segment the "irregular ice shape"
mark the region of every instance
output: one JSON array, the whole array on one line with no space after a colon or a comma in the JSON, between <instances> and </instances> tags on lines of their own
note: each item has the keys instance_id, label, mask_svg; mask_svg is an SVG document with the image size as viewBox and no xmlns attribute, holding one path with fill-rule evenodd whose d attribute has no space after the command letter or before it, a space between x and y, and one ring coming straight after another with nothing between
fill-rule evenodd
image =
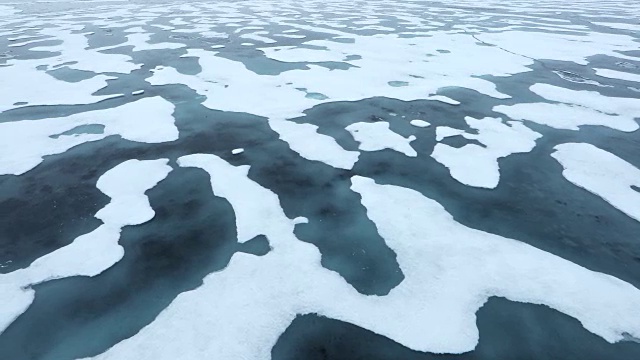
<instances>
[{"instance_id":1,"label":"irregular ice shape","mask_svg":"<svg viewBox=\"0 0 640 360\"><path fill-rule=\"evenodd\" d=\"M214 53L198 49L188 49L188 56L198 57L202 72L196 75L184 75L169 67L159 67L153 70L153 76L146 80L152 85L183 84L207 98L202 104L209 108L224 111L245 112L268 118L293 118L305 115L303 111L325 101L314 99L306 98L304 93L298 90L292 85L287 85L288 81L279 77L259 75L246 69L242 63L219 57Z\"/></svg>"},{"instance_id":2,"label":"irregular ice shape","mask_svg":"<svg viewBox=\"0 0 640 360\"><path fill-rule=\"evenodd\" d=\"M579 126L588 125L606 126L615 129L628 132L633 132L639 128L638 123L633 119L640 116L640 100L633 98L609 97L594 91L578 91L546 84L534 84L529 88L535 93L549 100L563 103L565 104L535 103L524 103L507 106L503 105L494 106L493 110L504 114L514 119L521 120L527 120L561 129L578 130Z\"/></svg>"},{"instance_id":3,"label":"irregular ice shape","mask_svg":"<svg viewBox=\"0 0 640 360\"><path fill-rule=\"evenodd\" d=\"M319 161L331 166L344 169L351 169L357 161L359 156L359 152L345 150L331 137L317 132L318 126L310 124L300 124L288 121L278 120L270 120L269 124L272 129L279 134L281 139L289 144L290 148L308 160Z\"/></svg>"},{"instance_id":4,"label":"irregular ice shape","mask_svg":"<svg viewBox=\"0 0 640 360\"><path fill-rule=\"evenodd\" d=\"M599 33L593 32L582 34L567 34L529 31L506 31L504 32L485 32L475 36L484 42L495 45L514 53L531 58L540 59L548 59L573 62L583 65L588 65L588 57L596 55L607 55L625 59L638 60L636 58L621 54L620 51L637 50L637 44L633 37L626 35Z\"/></svg>"},{"instance_id":5,"label":"irregular ice shape","mask_svg":"<svg viewBox=\"0 0 640 360\"><path fill-rule=\"evenodd\" d=\"M473 138L473 134L470 134L464 131L464 130L453 128L446 126L439 126L437 127L436 128L436 141L441 141L446 138L460 135L465 137L466 138Z\"/></svg>"},{"instance_id":6,"label":"irregular ice shape","mask_svg":"<svg viewBox=\"0 0 640 360\"><path fill-rule=\"evenodd\" d=\"M552 85L539 83L531 86L530 90L548 100L571 104L593 109L600 112L610 114L615 114L630 118L636 117L640 117L640 99L604 96L595 91L579 90L573 90Z\"/></svg>"},{"instance_id":7,"label":"irregular ice shape","mask_svg":"<svg viewBox=\"0 0 640 360\"><path fill-rule=\"evenodd\" d=\"M166 49L168 50L173 49L177 49L186 47L186 44L165 42L157 43L148 43L151 38L151 34L145 33L140 33L136 32L126 36L127 42L123 43L100 48L95 50L103 51L106 50L120 47L125 46L133 46L131 51L135 52L138 51L161 50Z\"/></svg>"},{"instance_id":8,"label":"irregular ice shape","mask_svg":"<svg viewBox=\"0 0 640 360\"><path fill-rule=\"evenodd\" d=\"M101 176L97 183L98 189L111 198L111 202L99 211L95 216L103 221L103 225L91 232L80 236L71 243L35 260L28 268L0 275L0 302L4 305L0 315L0 333L31 305L35 292L30 286L54 279L75 276L96 276L118 262L124 256L124 250L118 243L121 231L124 226L142 224L152 219L155 213L151 207L145 192L155 186L169 174L171 167L167 165L169 159L157 160L128 160L111 169Z\"/></svg>"},{"instance_id":9,"label":"irregular ice shape","mask_svg":"<svg viewBox=\"0 0 640 360\"><path fill-rule=\"evenodd\" d=\"M269 44L275 43L278 42L274 40L261 35L269 34L268 33L267 31L258 31L258 32L243 34L239 37L243 38Z\"/></svg>"},{"instance_id":10,"label":"irregular ice shape","mask_svg":"<svg viewBox=\"0 0 640 360\"><path fill-rule=\"evenodd\" d=\"M551 154L563 167L563 176L572 183L600 197L632 218L640 221L640 192L634 190L632 186L640 187L640 170L629 163L606 151L585 143L566 143L554 147L555 152Z\"/></svg>"},{"instance_id":11,"label":"irregular ice shape","mask_svg":"<svg viewBox=\"0 0 640 360\"><path fill-rule=\"evenodd\" d=\"M359 149L365 151L377 151L385 149L390 149L404 154L410 157L417 157L417 152L411 147L410 142L416 139L414 135L406 138L390 130L389 123L382 121L377 122L364 122L354 123L346 127L346 130L349 131L355 140L360 143Z\"/></svg>"},{"instance_id":12,"label":"irregular ice shape","mask_svg":"<svg viewBox=\"0 0 640 360\"><path fill-rule=\"evenodd\" d=\"M242 63L217 56L215 52L198 49L188 49L188 56L198 57L202 72L196 75L184 75L171 68L156 68L152 77L146 80L153 85L184 84L207 98L202 104L210 108L224 111L247 112L269 118L289 119L304 115L304 111L316 105L332 101L356 101L376 96L384 96L407 101L429 99L455 104L460 103L442 95L435 95L440 88L458 86L468 88L496 98L509 98L510 96L497 91L494 83L479 77L480 75L505 76L532 70L524 66L533 63L530 59L508 53L496 48L475 46L476 40L469 36L435 33L433 37L404 39L393 35L371 37L354 35L356 43L350 44L321 40L314 40L303 43L317 48L286 47L264 48L260 50L274 60L292 62L302 61L311 62L332 60L341 61L350 55L359 55L360 59L349 61L353 66L345 70L334 70L314 64L307 65L308 69L298 69L285 71L276 75L259 75L248 69ZM426 58L428 51L436 52L441 44L447 44L454 52ZM325 94L326 98L307 98L300 88L305 88L309 92ZM389 86L389 81L400 81L408 86L397 87ZM470 56L478 60L472 62L466 61ZM388 49L383 53L379 52L381 48ZM415 41L421 46L412 46Z\"/></svg>"},{"instance_id":13,"label":"irregular ice shape","mask_svg":"<svg viewBox=\"0 0 640 360\"><path fill-rule=\"evenodd\" d=\"M67 117L38 120L28 120L0 123L0 175L9 174L20 175L32 169L43 161L44 156L62 153L73 147L87 142L100 140L110 135L119 135L126 140L149 143L169 142L178 139L178 130L175 125L173 115L174 105L160 97L143 98L143 99L114 108L93 111L72 115ZM82 125L100 124L105 126L104 133L98 134L87 134L59 135Z\"/></svg>"},{"instance_id":14,"label":"irregular ice shape","mask_svg":"<svg viewBox=\"0 0 640 360\"><path fill-rule=\"evenodd\" d=\"M271 348L297 314L307 312L314 308L320 293L339 294L355 291L336 273L325 269L320 265L320 254L314 246L298 240L293 233L295 223L284 214L276 194L247 178L248 166L232 166L214 155L196 154L178 158L180 166L201 168L209 173L214 194L226 198L234 209L239 241L245 241L261 233L268 238L272 251L260 257L237 252L224 270L206 276L201 287L181 294L151 323L134 336L120 343L96 358L101 359L199 359L214 356L223 359L269 359ZM200 345L193 347L194 341Z\"/></svg>"},{"instance_id":15,"label":"irregular ice shape","mask_svg":"<svg viewBox=\"0 0 640 360\"><path fill-rule=\"evenodd\" d=\"M35 69L40 62L35 60L8 60L6 66L0 68L0 112L25 106L46 105L59 105L92 104L118 95L91 96L97 91L107 86L107 80L114 78L112 77L100 75L88 79L73 83L58 80L42 71ZM28 103L24 105L13 105L17 103Z\"/></svg>"},{"instance_id":16,"label":"irregular ice shape","mask_svg":"<svg viewBox=\"0 0 640 360\"><path fill-rule=\"evenodd\" d=\"M608 78L615 79L626 80L624 81L640 82L640 74L636 74L627 72L623 72L614 70L606 69L594 68L596 75Z\"/></svg>"},{"instance_id":17,"label":"irregular ice shape","mask_svg":"<svg viewBox=\"0 0 640 360\"><path fill-rule=\"evenodd\" d=\"M293 234L294 221L286 217L280 206L277 195L248 179L246 166L235 167L212 155L197 154L179 158L180 165L199 167L208 171L215 195L227 198L236 212L258 211L262 217L237 217L238 232L246 236L265 234L273 250L260 257L237 252L224 270L208 275L200 288L180 294L154 321L132 337L123 341L94 359L172 360L177 358L194 359L216 356L222 359L270 359L271 348L297 314L315 313L355 324L392 339L415 350L439 353L460 353L473 350L479 340L475 314L489 296L502 296L511 300L547 305L576 318L589 330L611 342L623 340L623 333L640 336L640 318L636 315L640 300L640 290L613 277L592 271L520 242L466 227L458 223L437 203L412 190L389 185L377 185L370 178L352 177L352 189L361 195L363 204L389 246L396 252L406 279L386 296L366 296L358 293L334 272L321 268L319 251L311 245L297 240Z\"/></svg>"},{"instance_id":18,"label":"irregular ice shape","mask_svg":"<svg viewBox=\"0 0 640 360\"><path fill-rule=\"evenodd\" d=\"M43 63L51 67L54 67L61 64L67 64L69 68L99 73L111 72L128 74L132 71L140 68L142 64L135 64L131 62L132 58L128 55L116 54L108 54L99 52L98 49L89 49L88 38L83 34L73 33L71 30L63 28L45 28L40 31L41 34L51 36L64 42L60 45L46 46L29 49L32 51L40 51L59 52L62 54L52 58L48 58Z\"/></svg>"},{"instance_id":19,"label":"irregular ice shape","mask_svg":"<svg viewBox=\"0 0 640 360\"><path fill-rule=\"evenodd\" d=\"M465 185L487 188L494 188L499 184L500 175L498 159L502 158L514 153L522 153L531 151L535 146L535 140L542 136L518 122L512 121L504 123L498 118L492 118L476 119L469 116L464 119L470 127L478 130L478 134L463 133L464 138L475 139L486 146L484 147L474 144L467 144L460 148L456 148L442 143L437 143L431 155L434 159L448 168L452 177ZM437 127L437 138L441 139L448 136L461 134L459 129ZM446 134L443 130L449 130Z\"/></svg>"},{"instance_id":20,"label":"irregular ice shape","mask_svg":"<svg viewBox=\"0 0 640 360\"><path fill-rule=\"evenodd\" d=\"M592 271L521 242L470 228L459 223L438 203L413 190L391 185L379 185L370 179L354 176L352 188L361 195L368 214L389 246L396 252L406 279L387 296L379 299L379 307L344 303L346 313L340 313L338 318L347 317L349 321L383 335L415 350L435 352L458 353L472 350L479 340L475 314L489 296L500 296L516 301L547 305L579 320L585 328L610 342L621 341L625 332L637 338L640 333L640 317L636 311L640 306L640 290L614 277Z\"/></svg>"},{"instance_id":21,"label":"irregular ice shape","mask_svg":"<svg viewBox=\"0 0 640 360\"><path fill-rule=\"evenodd\" d=\"M504 114L512 119L519 120L526 120L559 129L578 130L580 126L604 126L622 131L632 132L638 129L638 124L634 121L632 117L626 116L608 114L584 107L580 106L564 104L540 103L522 103L511 105L499 105L494 107L493 111Z\"/></svg>"}]
</instances>

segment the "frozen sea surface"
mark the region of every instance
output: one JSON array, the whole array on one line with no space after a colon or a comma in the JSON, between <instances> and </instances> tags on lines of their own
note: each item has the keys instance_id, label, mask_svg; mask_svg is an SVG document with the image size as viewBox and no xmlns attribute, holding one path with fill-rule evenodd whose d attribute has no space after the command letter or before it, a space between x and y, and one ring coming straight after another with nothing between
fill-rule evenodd
<instances>
[{"instance_id":1,"label":"frozen sea surface","mask_svg":"<svg viewBox=\"0 0 640 360\"><path fill-rule=\"evenodd\" d=\"M276 1L0 0L0 359L17 360L380 359L640 359L640 22L640 5L633 1L467 0L454 2L370 0Z\"/></svg>"}]
</instances>

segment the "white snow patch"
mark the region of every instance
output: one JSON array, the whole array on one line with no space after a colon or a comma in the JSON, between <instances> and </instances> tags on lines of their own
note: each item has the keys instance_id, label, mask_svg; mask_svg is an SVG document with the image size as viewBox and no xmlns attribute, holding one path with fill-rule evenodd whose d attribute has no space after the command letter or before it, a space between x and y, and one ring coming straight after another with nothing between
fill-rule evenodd
<instances>
[{"instance_id":1,"label":"white snow patch","mask_svg":"<svg viewBox=\"0 0 640 360\"><path fill-rule=\"evenodd\" d=\"M434 95L427 97L427 100L432 100L442 102L451 105L460 105L460 102L458 101L442 95Z\"/></svg>"},{"instance_id":2,"label":"white snow patch","mask_svg":"<svg viewBox=\"0 0 640 360\"><path fill-rule=\"evenodd\" d=\"M88 104L115 97L115 95L97 96L92 96L93 93L107 86L107 81L114 78L103 75L98 75L92 78L73 83L58 80L42 71L35 69L40 63L36 60L8 60L6 66L0 68L0 112L25 106L46 105L65 105ZM28 103L25 105L13 105L19 103Z\"/></svg>"},{"instance_id":3,"label":"white snow patch","mask_svg":"<svg viewBox=\"0 0 640 360\"><path fill-rule=\"evenodd\" d=\"M119 135L124 139L137 142L156 143L173 141L178 139L178 130L175 125L173 115L174 105L160 97L143 98L143 99L114 108L93 111L72 115L67 117L36 120L28 120L0 123L0 175L9 174L20 175L32 169L42 162L44 156L62 153L73 147L87 142L100 140L110 135ZM61 134L83 125L105 125L104 132L100 134L89 134L85 133L68 135Z\"/></svg>"},{"instance_id":4,"label":"white snow patch","mask_svg":"<svg viewBox=\"0 0 640 360\"><path fill-rule=\"evenodd\" d=\"M628 132L632 132L638 129L638 124L634 121L632 117L608 114L580 106L564 104L540 103L523 103L506 106L506 105L494 106L493 111L501 113L515 120L526 120L559 129L578 130L580 126L590 125L595 126L604 126L615 129Z\"/></svg>"},{"instance_id":5,"label":"white snow patch","mask_svg":"<svg viewBox=\"0 0 640 360\"><path fill-rule=\"evenodd\" d=\"M365 151L377 151L385 149L390 149L402 153L407 156L412 157L417 157L417 152L411 147L410 142L416 139L414 135L406 138L392 131L388 122L380 121L378 122L362 122L354 123L346 127L346 130L350 132L356 142L360 142L359 149Z\"/></svg>"},{"instance_id":6,"label":"white snow patch","mask_svg":"<svg viewBox=\"0 0 640 360\"><path fill-rule=\"evenodd\" d=\"M243 38L260 42L269 44L276 43L277 41L266 37L262 35L269 33L266 31L260 31L258 32L251 33L240 35L241 38Z\"/></svg>"},{"instance_id":7,"label":"white snow patch","mask_svg":"<svg viewBox=\"0 0 640 360\"><path fill-rule=\"evenodd\" d=\"M423 120L417 119L415 119L410 121L410 124L416 127L418 127L422 128L427 127L431 125L429 122Z\"/></svg>"},{"instance_id":8,"label":"white snow patch","mask_svg":"<svg viewBox=\"0 0 640 360\"><path fill-rule=\"evenodd\" d=\"M463 130L449 127L447 126L440 126L436 127L436 141L441 141L446 138L460 135L463 136L468 139L473 137L473 134L470 134Z\"/></svg>"},{"instance_id":9,"label":"white snow patch","mask_svg":"<svg viewBox=\"0 0 640 360\"><path fill-rule=\"evenodd\" d=\"M47 35L63 41L62 45L34 47L29 50L34 51L39 51L60 52L61 55L51 58L47 58L41 61L50 67L55 67L64 63L68 63L69 68L99 73L111 72L118 73L129 73L140 68L142 64L135 64L131 62L132 58L128 55L116 54L107 54L99 52L99 49L89 49L88 38L82 34L74 34L71 30L64 28L46 28L39 31L43 35Z\"/></svg>"},{"instance_id":10,"label":"white snow patch","mask_svg":"<svg viewBox=\"0 0 640 360\"><path fill-rule=\"evenodd\" d=\"M547 305L578 319L585 328L610 342L621 341L625 332L637 338L640 334L640 320L636 315L640 302L640 291L629 284L608 275L594 272L518 241L479 231L460 224L436 202L415 191L390 185L377 185L371 179L352 177L352 189L360 194L367 212L390 247L396 252L405 280L386 296L366 296L358 293L337 274L322 267L320 253L310 244L297 240L293 232L294 222L286 217L280 206L277 195L248 179L246 166L235 167L212 155L196 154L178 159L181 166L201 167L210 174L213 194L227 198L236 213L257 212L262 216L241 216L237 218L238 233L246 234L241 238L263 234L269 239L272 251L261 257L236 252L226 269L208 275L198 289L180 294L154 321L132 337L119 343L94 359L172 360L178 358L201 358L214 354L224 359L269 359L272 347L297 314L313 313L351 323L378 333L414 350L438 353L461 353L473 350L479 341L475 313L490 296L500 296L516 301ZM236 346L238 337L244 340Z\"/></svg>"},{"instance_id":11,"label":"white snow patch","mask_svg":"<svg viewBox=\"0 0 640 360\"><path fill-rule=\"evenodd\" d=\"M640 170L629 163L606 151L585 143L567 143L555 146L555 152L551 154L563 167L563 176L572 183L600 197L635 220L640 221L640 192L633 190L632 186L640 187Z\"/></svg>"},{"instance_id":12,"label":"white snow patch","mask_svg":"<svg viewBox=\"0 0 640 360\"><path fill-rule=\"evenodd\" d=\"M236 155L244 152L244 149L242 148L232 149L232 154Z\"/></svg>"},{"instance_id":13,"label":"white snow patch","mask_svg":"<svg viewBox=\"0 0 640 360\"><path fill-rule=\"evenodd\" d=\"M308 218L304 217L297 217L292 220L292 221L294 225L301 224L305 224L309 223L309 222Z\"/></svg>"},{"instance_id":14,"label":"white snow patch","mask_svg":"<svg viewBox=\"0 0 640 360\"><path fill-rule=\"evenodd\" d=\"M611 22L592 22L592 24L604 26L609 27L614 29L625 30L631 31L640 32L640 24L617 23ZM626 16L625 19L627 19Z\"/></svg>"},{"instance_id":15,"label":"white snow patch","mask_svg":"<svg viewBox=\"0 0 640 360\"><path fill-rule=\"evenodd\" d=\"M608 78L617 79L628 81L636 82L640 82L640 74L636 74L627 72L624 72L607 69L594 68L596 75Z\"/></svg>"},{"instance_id":16,"label":"white snow patch","mask_svg":"<svg viewBox=\"0 0 640 360\"><path fill-rule=\"evenodd\" d=\"M499 184L500 175L498 159L505 157L511 154L529 152L535 147L535 140L542 136L518 122L510 121L505 124L498 118L492 118L476 119L468 116L464 119L471 128L478 130L478 134L462 133L465 138L478 140L484 147L474 144L467 144L460 148L456 148L442 143L437 143L431 155L434 159L448 168L452 177L463 184L476 187L489 188L494 188ZM440 140L449 135L456 135L460 133L456 129L437 127L437 136Z\"/></svg>"},{"instance_id":17,"label":"white snow patch","mask_svg":"<svg viewBox=\"0 0 640 360\"><path fill-rule=\"evenodd\" d=\"M640 116L640 99L632 98L608 97L594 91L580 91L563 88L547 84L535 84L529 89L548 100L564 103L565 104L535 103L525 103L508 106L498 105L493 110L504 114L514 119L531 121L557 128L563 129L578 130L580 125L595 125L604 126L627 132L633 132L639 128L638 123L633 119Z\"/></svg>"},{"instance_id":18,"label":"white snow patch","mask_svg":"<svg viewBox=\"0 0 640 360\"><path fill-rule=\"evenodd\" d=\"M26 41L19 43L13 43L8 45L8 47L22 47L27 45L44 41L48 40L50 39L35 39L33 40Z\"/></svg>"},{"instance_id":19,"label":"white snow patch","mask_svg":"<svg viewBox=\"0 0 640 360\"><path fill-rule=\"evenodd\" d=\"M633 37L626 35L590 32L583 34L567 34L527 31L507 31L494 33L484 32L475 36L481 40L527 57L538 59L549 59L574 62L583 65L589 64L587 58L596 55L607 55L625 59L638 60L636 58L621 54L620 51L636 50L638 46Z\"/></svg>"},{"instance_id":20,"label":"white snow patch","mask_svg":"<svg viewBox=\"0 0 640 360\"><path fill-rule=\"evenodd\" d=\"M117 263L124 256L124 249L118 243L121 231L124 226L142 224L152 219L155 213L151 207L145 192L155 186L169 174L171 167L167 165L168 159L157 160L128 160L109 170L98 179L97 188L112 200L94 216L103 221L103 225L91 232L80 236L71 243L35 260L28 268L0 275L0 302L4 305L0 316L0 333L31 305L35 292L30 286L54 279L76 276L96 276Z\"/></svg>"},{"instance_id":21,"label":"white snow patch","mask_svg":"<svg viewBox=\"0 0 640 360\"><path fill-rule=\"evenodd\" d=\"M289 144L290 148L301 156L309 160L320 161L328 165L338 168L347 169L351 169L357 161L359 156L359 152L345 150L331 137L317 132L318 126L310 124L300 124L288 121L278 120L270 120L269 124L272 129L279 134L280 138Z\"/></svg>"}]
</instances>

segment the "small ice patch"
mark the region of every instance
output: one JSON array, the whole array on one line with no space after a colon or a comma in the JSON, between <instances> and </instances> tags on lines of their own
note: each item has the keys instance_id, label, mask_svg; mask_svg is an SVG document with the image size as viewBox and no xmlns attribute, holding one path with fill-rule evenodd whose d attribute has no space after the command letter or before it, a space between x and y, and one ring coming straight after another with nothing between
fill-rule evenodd
<instances>
[{"instance_id":1,"label":"small ice patch","mask_svg":"<svg viewBox=\"0 0 640 360\"><path fill-rule=\"evenodd\" d=\"M297 217L292 220L292 221L294 225L301 224L305 224L309 223L309 222L308 218L304 217Z\"/></svg>"},{"instance_id":2,"label":"small ice patch","mask_svg":"<svg viewBox=\"0 0 640 360\"><path fill-rule=\"evenodd\" d=\"M440 126L436 127L436 141L441 141L446 138L451 137L458 136L460 135L466 137L464 138L469 138L473 136L473 134L470 134L464 131L464 130L453 128L446 126Z\"/></svg>"},{"instance_id":3,"label":"small ice patch","mask_svg":"<svg viewBox=\"0 0 640 360\"><path fill-rule=\"evenodd\" d=\"M277 120L270 120L269 124L272 129L279 134L280 138L289 144L290 148L304 158L315 161L320 161L331 166L348 170L352 168L357 161L360 153L356 151L348 151L344 149L331 137L317 132L318 126L310 124L300 124L289 121Z\"/></svg>"},{"instance_id":4,"label":"small ice patch","mask_svg":"<svg viewBox=\"0 0 640 360\"><path fill-rule=\"evenodd\" d=\"M235 155L240 154L244 152L244 149L242 148L237 148L230 151Z\"/></svg>"},{"instance_id":5,"label":"small ice patch","mask_svg":"<svg viewBox=\"0 0 640 360\"><path fill-rule=\"evenodd\" d=\"M451 105L460 105L460 102L458 101L445 96L439 95L428 96L427 100L432 100L442 102Z\"/></svg>"},{"instance_id":6,"label":"small ice patch","mask_svg":"<svg viewBox=\"0 0 640 360\"><path fill-rule=\"evenodd\" d=\"M639 128L638 123L633 119L640 116L640 100L633 98L609 97L594 91L578 91L545 84L534 84L530 89L535 93L551 101L561 102L561 104L545 103L524 103L512 105L496 105L493 110L504 114L515 120L527 120L560 129L578 130L580 126L589 125L595 125L604 126L626 132L633 132Z\"/></svg>"},{"instance_id":7,"label":"small ice patch","mask_svg":"<svg viewBox=\"0 0 640 360\"><path fill-rule=\"evenodd\" d=\"M634 190L633 186L640 187L640 170L629 163L606 151L585 143L567 143L554 146L555 152L551 154L563 167L563 176L572 183L600 197L635 220L640 221L640 193Z\"/></svg>"},{"instance_id":8,"label":"small ice patch","mask_svg":"<svg viewBox=\"0 0 640 360\"><path fill-rule=\"evenodd\" d=\"M492 118L476 119L469 116L464 119L471 128L478 130L478 134L472 134L456 129L445 127L437 127L436 132L438 141L449 136L462 135L468 139L474 139L486 146L484 147L474 144L467 144L460 148L456 148L442 143L437 143L431 155L434 159L448 168L452 177L463 184L476 187L489 188L494 188L499 184L500 175L498 159L502 158L514 153L522 153L531 151L535 146L535 141L542 136L518 122L510 121L505 124L498 118Z\"/></svg>"},{"instance_id":9,"label":"small ice patch","mask_svg":"<svg viewBox=\"0 0 640 360\"><path fill-rule=\"evenodd\" d=\"M416 127L418 127L422 128L427 127L431 125L429 122L423 120L417 119L415 119L410 121L410 124Z\"/></svg>"},{"instance_id":10,"label":"small ice patch","mask_svg":"<svg viewBox=\"0 0 640 360\"><path fill-rule=\"evenodd\" d=\"M637 74L606 69L594 68L596 75L608 78L636 82L640 82L640 74Z\"/></svg>"},{"instance_id":11,"label":"small ice patch","mask_svg":"<svg viewBox=\"0 0 640 360\"><path fill-rule=\"evenodd\" d=\"M417 138L413 135L406 138L392 131L388 122L381 121L372 123L362 122L352 124L346 127L346 130L350 132L356 142L360 142L359 149L365 151L377 151L385 149L390 149L402 153L407 156L412 157L416 157L417 153L409 144Z\"/></svg>"},{"instance_id":12,"label":"small ice patch","mask_svg":"<svg viewBox=\"0 0 640 360\"><path fill-rule=\"evenodd\" d=\"M136 95L140 95L144 93L146 91L142 90L136 90L138 91L133 91L131 94L135 96Z\"/></svg>"}]
</instances>

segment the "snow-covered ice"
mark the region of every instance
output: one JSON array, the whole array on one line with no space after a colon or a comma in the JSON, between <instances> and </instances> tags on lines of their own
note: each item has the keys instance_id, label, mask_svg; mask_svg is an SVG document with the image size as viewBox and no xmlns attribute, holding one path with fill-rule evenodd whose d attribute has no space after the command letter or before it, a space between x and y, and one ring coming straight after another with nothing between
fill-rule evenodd
<instances>
[{"instance_id":1,"label":"snow-covered ice","mask_svg":"<svg viewBox=\"0 0 640 360\"><path fill-rule=\"evenodd\" d=\"M602 198L610 204L634 219L640 221L640 192L632 188L633 185L640 189L640 170L629 163L611 153L586 143L568 143L555 146L555 152L551 154L564 168L562 174L570 182Z\"/></svg>"}]
</instances>

